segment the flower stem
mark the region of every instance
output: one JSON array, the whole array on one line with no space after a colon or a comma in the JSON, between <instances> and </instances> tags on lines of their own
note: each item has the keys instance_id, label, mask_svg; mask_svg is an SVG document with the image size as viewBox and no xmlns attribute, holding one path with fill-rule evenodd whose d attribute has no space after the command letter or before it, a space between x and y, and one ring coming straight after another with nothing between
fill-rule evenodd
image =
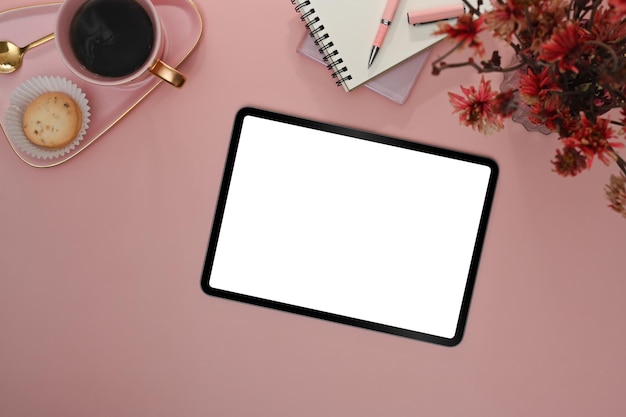
<instances>
[{"instance_id":1,"label":"flower stem","mask_svg":"<svg viewBox=\"0 0 626 417\"><path fill-rule=\"evenodd\" d=\"M611 151L610 153L613 157L615 159L616 163L624 175L626 176L626 160L625 160L611 147L610 146Z\"/></svg>"},{"instance_id":2,"label":"flower stem","mask_svg":"<svg viewBox=\"0 0 626 417\"><path fill-rule=\"evenodd\" d=\"M440 57L435 60L432 64L432 67L435 68L439 67L439 69L442 69L448 66L450 65L448 65L442 64L444 65L439 65L440 61L441 62L457 50L460 49L463 44L462 42L459 42L451 49L446 53Z\"/></svg>"},{"instance_id":3,"label":"flower stem","mask_svg":"<svg viewBox=\"0 0 626 417\"><path fill-rule=\"evenodd\" d=\"M626 162L621 156L616 154L617 160L617 164L620 168L623 174L626 175Z\"/></svg>"}]
</instances>

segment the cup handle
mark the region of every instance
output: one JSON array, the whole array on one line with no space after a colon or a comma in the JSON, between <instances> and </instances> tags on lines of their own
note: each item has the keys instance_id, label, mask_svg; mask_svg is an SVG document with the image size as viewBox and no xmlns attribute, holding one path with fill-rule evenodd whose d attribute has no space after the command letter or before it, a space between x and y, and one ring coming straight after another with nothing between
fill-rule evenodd
<instances>
[{"instance_id":1,"label":"cup handle","mask_svg":"<svg viewBox=\"0 0 626 417\"><path fill-rule=\"evenodd\" d=\"M157 76L175 87L182 87L186 80L185 76L175 69L160 60L157 60L150 70L151 73Z\"/></svg>"}]
</instances>

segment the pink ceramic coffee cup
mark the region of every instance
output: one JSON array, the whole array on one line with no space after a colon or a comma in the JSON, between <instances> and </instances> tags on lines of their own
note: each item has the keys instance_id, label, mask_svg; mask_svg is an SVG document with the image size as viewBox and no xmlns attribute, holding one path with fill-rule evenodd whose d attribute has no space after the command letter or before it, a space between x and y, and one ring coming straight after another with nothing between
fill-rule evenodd
<instances>
[{"instance_id":1,"label":"pink ceramic coffee cup","mask_svg":"<svg viewBox=\"0 0 626 417\"><path fill-rule=\"evenodd\" d=\"M176 87L182 86L185 81L185 77L180 72L166 64L161 59L163 54L165 41L164 35L157 11L153 3L149 0L132 0L144 9L149 17L154 31L152 48L148 57L142 65L131 73L120 76L104 76L91 71L84 66L75 55L70 38L70 29L74 17L81 7L93 0L64 0L57 14L55 29L55 38L58 51L65 65L78 77L93 84L108 86L131 86L142 81L151 76L156 76Z\"/></svg>"}]
</instances>

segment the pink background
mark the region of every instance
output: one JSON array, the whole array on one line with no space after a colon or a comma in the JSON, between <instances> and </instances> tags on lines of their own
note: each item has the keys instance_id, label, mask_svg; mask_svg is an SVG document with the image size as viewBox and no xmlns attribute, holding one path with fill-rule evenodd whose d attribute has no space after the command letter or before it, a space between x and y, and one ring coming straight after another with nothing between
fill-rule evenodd
<instances>
[{"instance_id":1,"label":"pink background","mask_svg":"<svg viewBox=\"0 0 626 417\"><path fill-rule=\"evenodd\" d=\"M624 331L626 280L623 272L626 221L607 208L602 189L613 169L599 165L576 179L563 179L550 172L556 140L509 123L505 131L487 138L459 125L449 106L446 92L479 80L472 71L454 70L433 78L426 68L405 105L398 105L364 88L348 93L333 85L326 70L295 52L304 29L290 1L196 1L206 23L201 43L180 69L190 77L182 91L162 84L141 105L84 152L61 166L45 169L31 168L17 157L3 137L0 146L0 416L227 416L418 415L441 416L623 415L626 411L626 335ZM501 172L464 339L458 347L450 348L210 297L202 293L199 282L233 117L241 106L254 106L492 157L499 163ZM23 0L3 0L2 8L31 4ZM437 44L430 59L438 57L450 44Z\"/></svg>"}]
</instances>

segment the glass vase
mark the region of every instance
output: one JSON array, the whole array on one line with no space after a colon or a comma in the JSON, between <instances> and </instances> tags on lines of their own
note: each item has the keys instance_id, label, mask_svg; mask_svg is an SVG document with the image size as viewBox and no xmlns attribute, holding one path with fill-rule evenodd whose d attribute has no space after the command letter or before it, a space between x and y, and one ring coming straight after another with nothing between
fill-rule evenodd
<instances>
[{"instance_id":1,"label":"glass vase","mask_svg":"<svg viewBox=\"0 0 626 417\"><path fill-rule=\"evenodd\" d=\"M521 69L502 73L504 74L503 81L500 87L500 91L504 92L510 89L516 90L514 94L514 98L518 104L517 108L510 118L515 122L521 124L528 132L539 132L548 135L554 133L543 124L537 124L531 121L528 116L530 112L530 108L521 98L518 91L519 86L520 74L522 71L526 71L526 67L519 68ZM510 64L510 66L518 65L519 61L515 55Z\"/></svg>"}]
</instances>

